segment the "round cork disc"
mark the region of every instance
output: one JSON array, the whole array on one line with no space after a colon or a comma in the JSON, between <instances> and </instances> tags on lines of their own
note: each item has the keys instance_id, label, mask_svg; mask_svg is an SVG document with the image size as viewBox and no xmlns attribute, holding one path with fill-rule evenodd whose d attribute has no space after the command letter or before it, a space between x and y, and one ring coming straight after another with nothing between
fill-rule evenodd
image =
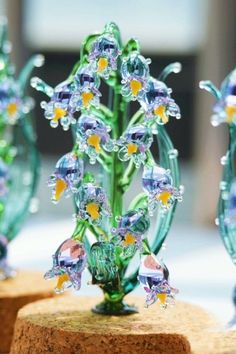
<instances>
[{"instance_id":1,"label":"round cork disc","mask_svg":"<svg viewBox=\"0 0 236 354\"><path fill-rule=\"evenodd\" d=\"M62 354L78 354L82 353L101 354L140 354L167 354L188 353L192 352L201 354L216 353L222 349L219 353L236 353L235 332L227 333L220 332L215 320L199 307L185 303L177 302L175 306L163 310L156 304L147 309L144 308L144 301L139 298L128 297L127 302L139 306L139 313L126 316L105 316L92 313L90 309L100 301L96 298L67 296L63 298L56 298L39 301L26 306L19 311L12 344L11 354L24 354L28 353L37 354L49 353ZM227 343L227 348L234 351L223 351L224 343Z\"/></svg>"},{"instance_id":2,"label":"round cork disc","mask_svg":"<svg viewBox=\"0 0 236 354\"><path fill-rule=\"evenodd\" d=\"M47 282L43 279L43 275L39 272L19 271L15 278L8 279L0 282L0 353L5 353L9 352L16 318L18 310L25 305L31 302L42 299L48 298L54 296L52 285L51 283Z\"/></svg>"}]
</instances>

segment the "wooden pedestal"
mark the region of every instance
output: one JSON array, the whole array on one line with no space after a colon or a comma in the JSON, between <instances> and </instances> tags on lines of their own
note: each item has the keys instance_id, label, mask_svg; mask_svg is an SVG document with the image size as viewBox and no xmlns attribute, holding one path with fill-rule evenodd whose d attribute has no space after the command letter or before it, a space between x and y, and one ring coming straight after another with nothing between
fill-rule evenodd
<instances>
[{"instance_id":1,"label":"wooden pedestal","mask_svg":"<svg viewBox=\"0 0 236 354\"><path fill-rule=\"evenodd\" d=\"M5 280L0 282L0 353L5 353L9 352L16 318L18 310L23 306L29 303L34 301L54 296L53 289L53 284L48 282L43 279L43 275L41 273L37 272L20 271L15 278Z\"/></svg>"},{"instance_id":2,"label":"wooden pedestal","mask_svg":"<svg viewBox=\"0 0 236 354\"><path fill-rule=\"evenodd\" d=\"M219 331L216 323L205 311L198 307L190 304L177 302L174 307L163 310L156 304L148 309L143 308L143 299L130 297L128 303L138 305L140 313L121 317L99 315L91 312L91 308L100 301L96 298L91 298L69 296L62 298L56 298L39 301L26 306L19 311L16 323L12 345L11 354L45 354L49 353L60 354L82 354L86 353L95 354L160 354L197 353L201 354L212 353L236 353L236 337L235 332L224 333Z\"/></svg>"}]
</instances>

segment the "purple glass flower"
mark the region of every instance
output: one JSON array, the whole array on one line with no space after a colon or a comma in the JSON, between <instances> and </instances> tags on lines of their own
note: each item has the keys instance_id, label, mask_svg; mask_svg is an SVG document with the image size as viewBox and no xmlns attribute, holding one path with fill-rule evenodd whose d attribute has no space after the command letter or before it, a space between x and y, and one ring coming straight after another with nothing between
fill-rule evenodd
<instances>
[{"instance_id":1,"label":"purple glass flower","mask_svg":"<svg viewBox=\"0 0 236 354\"><path fill-rule=\"evenodd\" d=\"M76 88L76 93L72 96L73 106L77 111L90 109L91 105L97 107L99 104L99 97L102 95L98 89L100 85L100 80L98 76L89 64L78 69L74 77L75 82L77 87Z\"/></svg>"},{"instance_id":2,"label":"purple glass flower","mask_svg":"<svg viewBox=\"0 0 236 354\"><path fill-rule=\"evenodd\" d=\"M9 177L9 168L5 162L0 158L0 198L2 198L6 196L8 191L8 187L7 184Z\"/></svg>"},{"instance_id":3,"label":"purple glass flower","mask_svg":"<svg viewBox=\"0 0 236 354\"><path fill-rule=\"evenodd\" d=\"M49 279L56 277L58 277L58 281L54 291L57 293L62 293L69 288L73 286L74 290L79 290L81 286L81 281L82 273L85 267L86 263L86 255L85 250L82 244L77 242L72 239L67 239L62 243L53 256L53 265L52 269L45 273L44 278Z\"/></svg>"},{"instance_id":4,"label":"purple glass flower","mask_svg":"<svg viewBox=\"0 0 236 354\"><path fill-rule=\"evenodd\" d=\"M41 102L41 107L45 110L44 114L46 119L50 120L50 126L54 128L58 127L60 121L61 127L62 125L63 130L68 130L71 124L77 123L74 117L75 109L72 104L72 97L75 92L76 87L74 83L70 81L64 81L55 87L51 98L49 102L44 102L46 101Z\"/></svg>"},{"instance_id":5,"label":"purple glass flower","mask_svg":"<svg viewBox=\"0 0 236 354\"><path fill-rule=\"evenodd\" d=\"M95 163L97 158L103 149L107 151L113 151L115 144L110 138L109 132L110 128L99 118L95 116L91 115L81 115L78 121L77 126L76 133L77 137L77 141L79 145L80 151L84 151L88 155L90 159L90 163L93 164Z\"/></svg>"},{"instance_id":6,"label":"purple glass flower","mask_svg":"<svg viewBox=\"0 0 236 354\"><path fill-rule=\"evenodd\" d=\"M99 225L102 221L102 217L110 217L110 209L106 193L104 189L91 183L81 185L75 198L78 209L77 213L77 217Z\"/></svg>"},{"instance_id":7,"label":"purple glass flower","mask_svg":"<svg viewBox=\"0 0 236 354\"><path fill-rule=\"evenodd\" d=\"M112 230L113 234L118 237L121 244L125 249L128 249L128 253L133 253L137 249L141 249L142 245L142 241L145 237L145 235L148 230L150 226L150 221L146 211L142 209L132 210L122 216L118 220L118 227Z\"/></svg>"},{"instance_id":8,"label":"purple glass flower","mask_svg":"<svg viewBox=\"0 0 236 354\"><path fill-rule=\"evenodd\" d=\"M151 129L143 125L138 125L127 129L123 136L117 141L117 145L121 146L118 153L119 160L126 161L132 159L137 168L146 160L146 152L150 147L153 141L153 138Z\"/></svg>"},{"instance_id":9,"label":"purple glass flower","mask_svg":"<svg viewBox=\"0 0 236 354\"><path fill-rule=\"evenodd\" d=\"M158 300L162 307L166 307L174 302L174 297L177 292L178 294L178 289L172 288L169 284L169 272L167 268L164 264L157 260L154 254L144 255L141 258L141 264L139 269L139 273L138 277L139 281L146 293L146 303L147 307L154 303Z\"/></svg>"},{"instance_id":10,"label":"purple glass flower","mask_svg":"<svg viewBox=\"0 0 236 354\"><path fill-rule=\"evenodd\" d=\"M64 193L67 197L73 193L77 192L79 182L80 182L83 177L84 171L84 164L82 159L81 159L72 152L67 154L60 158L56 164L55 172L49 177L48 186L53 187L52 196L52 201L56 204Z\"/></svg>"},{"instance_id":11,"label":"purple glass flower","mask_svg":"<svg viewBox=\"0 0 236 354\"><path fill-rule=\"evenodd\" d=\"M108 79L111 72L112 71L117 69L117 59L121 52L119 48L119 44L113 35L109 34L105 34L98 37L93 43L91 51L89 55L89 60L95 68L97 74L106 79Z\"/></svg>"},{"instance_id":12,"label":"purple glass flower","mask_svg":"<svg viewBox=\"0 0 236 354\"><path fill-rule=\"evenodd\" d=\"M146 89L146 86L149 74L149 65L152 61L150 59L146 59L137 52L133 52L128 57L123 59L121 67L122 81L122 92L121 90L122 95L132 100L141 99Z\"/></svg>"},{"instance_id":13,"label":"purple glass flower","mask_svg":"<svg viewBox=\"0 0 236 354\"><path fill-rule=\"evenodd\" d=\"M171 97L170 94L172 90L168 88L164 83L153 78L149 78L144 95L140 101L141 104L145 113L145 117L146 121L154 121L160 124L166 124L169 120L169 116L173 116L180 120L181 116L179 107Z\"/></svg>"},{"instance_id":14,"label":"purple glass flower","mask_svg":"<svg viewBox=\"0 0 236 354\"><path fill-rule=\"evenodd\" d=\"M164 209L168 209L175 201L175 200L182 201L182 191L177 189L173 185L173 181L170 174L170 171L156 165L150 167L145 167L143 172L142 181L143 188L149 197L149 201L148 206L150 214L152 214L157 205L161 203L161 204Z\"/></svg>"}]
</instances>

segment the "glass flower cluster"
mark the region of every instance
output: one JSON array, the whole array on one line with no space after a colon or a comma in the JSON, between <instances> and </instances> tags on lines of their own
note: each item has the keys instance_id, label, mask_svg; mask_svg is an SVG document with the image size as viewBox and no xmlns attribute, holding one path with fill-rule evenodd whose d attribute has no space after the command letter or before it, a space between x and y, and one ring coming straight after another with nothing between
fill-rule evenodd
<instances>
[{"instance_id":1,"label":"glass flower cluster","mask_svg":"<svg viewBox=\"0 0 236 354\"><path fill-rule=\"evenodd\" d=\"M45 278L58 277L56 292L62 292L69 287L80 288L81 275L86 265L92 274L92 283L99 284L107 294L125 294L125 268L137 251L141 258L138 278L146 293L146 306L158 301L164 306L171 303L177 290L170 287L168 270L152 253L147 236L150 226L150 217L157 212L164 221L165 214L172 213L176 202L182 200L182 193L172 175L171 170L163 168L156 163L150 149L154 141L154 135L159 133L171 116L180 118L180 109L171 96L172 90L162 81L151 77L149 66L151 60L143 57L136 42L131 42L123 49L116 25L110 23L101 34L89 37L82 48L80 61L76 65L68 79L58 85L54 89L38 78L32 79L32 86L46 93L50 98L49 102L41 102L45 117L50 120L50 125L55 128L60 124L64 130L68 130L72 124L75 140L73 151L60 158L53 173L49 179L49 184L52 188L52 200L57 203L63 195L68 196L73 194L76 207L76 229L71 239L67 239L58 249L53 257L53 268L45 274ZM122 206L122 196L130 184L135 172L142 166L142 190L137 203L125 212ZM100 88L102 79L113 90L114 106L112 110L102 104ZM91 164L100 163L110 178L105 181L105 175L101 178L86 170L87 162ZM137 101L140 107L136 117L130 118L128 125L124 111L131 101ZM164 71L169 73L175 71L168 66ZM93 241L89 241L89 233L94 236ZM138 282L136 274L134 283ZM167 159L170 153L166 151Z\"/></svg>"}]
</instances>

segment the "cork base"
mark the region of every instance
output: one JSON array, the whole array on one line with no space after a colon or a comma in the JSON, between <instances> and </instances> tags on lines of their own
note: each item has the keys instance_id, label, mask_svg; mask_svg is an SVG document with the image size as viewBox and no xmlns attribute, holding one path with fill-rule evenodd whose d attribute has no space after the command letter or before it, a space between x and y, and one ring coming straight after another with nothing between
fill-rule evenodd
<instances>
[{"instance_id":1,"label":"cork base","mask_svg":"<svg viewBox=\"0 0 236 354\"><path fill-rule=\"evenodd\" d=\"M164 310L156 304L145 310L143 300L139 298L127 297L128 302L139 306L140 313L127 316L105 316L92 313L91 308L100 301L96 298L91 298L69 296L64 298L56 298L39 301L26 306L19 311L16 323L12 345L11 354L42 354L46 353L65 354L82 354L86 353L95 354L159 354L197 353L201 354L212 353L236 353L236 332L216 332L217 325L215 320L199 307L185 303L177 302L175 306Z\"/></svg>"},{"instance_id":2,"label":"cork base","mask_svg":"<svg viewBox=\"0 0 236 354\"><path fill-rule=\"evenodd\" d=\"M38 272L19 271L15 278L8 279L0 282L0 353L5 353L9 352L16 318L18 310L23 306L31 302L42 299L54 296L51 283L45 281L42 274Z\"/></svg>"}]
</instances>

